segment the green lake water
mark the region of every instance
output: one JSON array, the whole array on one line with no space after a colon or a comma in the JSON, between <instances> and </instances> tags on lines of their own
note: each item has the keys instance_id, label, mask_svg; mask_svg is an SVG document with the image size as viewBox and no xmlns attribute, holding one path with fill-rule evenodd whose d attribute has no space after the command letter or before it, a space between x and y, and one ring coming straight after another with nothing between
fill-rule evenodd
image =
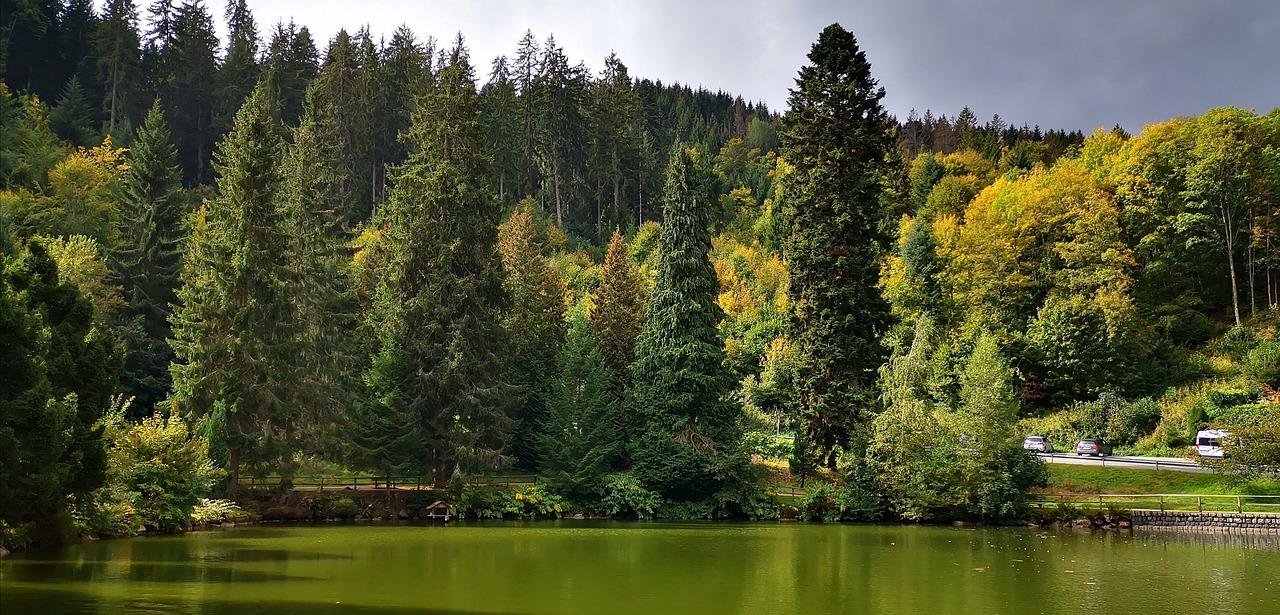
<instances>
[{"instance_id":1,"label":"green lake water","mask_svg":"<svg viewBox=\"0 0 1280 615\"><path fill-rule=\"evenodd\" d=\"M0 561L0 613L163 613L250 614L353 613L671 614L1006 613L1180 613L1280 613L1280 537L1241 537L1155 533L1046 531L1023 528L974 529L926 526L690 523L603 523L569 521L516 524L261 526L160 537L93 542L58 550L14 555Z\"/></svg>"}]
</instances>

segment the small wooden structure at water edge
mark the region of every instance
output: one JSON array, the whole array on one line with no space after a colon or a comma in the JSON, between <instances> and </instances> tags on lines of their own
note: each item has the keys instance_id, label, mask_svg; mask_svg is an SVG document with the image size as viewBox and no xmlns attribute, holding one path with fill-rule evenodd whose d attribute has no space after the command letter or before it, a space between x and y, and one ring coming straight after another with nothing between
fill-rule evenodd
<instances>
[{"instance_id":1,"label":"small wooden structure at water edge","mask_svg":"<svg viewBox=\"0 0 1280 615\"><path fill-rule=\"evenodd\" d=\"M440 520L446 523L453 518L452 509L451 505L442 501L437 501L424 509L424 513L421 517L425 519Z\"/></svg>"}]
</instances>

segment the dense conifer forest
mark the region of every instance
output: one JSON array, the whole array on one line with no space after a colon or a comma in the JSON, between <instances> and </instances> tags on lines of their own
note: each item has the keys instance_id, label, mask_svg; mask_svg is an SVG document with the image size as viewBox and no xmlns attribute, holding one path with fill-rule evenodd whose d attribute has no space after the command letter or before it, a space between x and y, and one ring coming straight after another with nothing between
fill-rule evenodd
<instances>
[{"instance_id":1,"label":"dense conifer forest","mask_svg":"<svg viewBox=\"0 0 1280 615\"><path fill-rule=\"evenodd\" d=\"M618 517L775 518L789 506L805 519L1018 521L1047 472L1020 444L1033 431L1066 448L1082 437L1105 437L1127 452L1178 454L1200 426L1224 426L1243 436L1230 471L1274 471L1280 439L1280 113L1223 108L1147 126L1139 133L1015 127L971 112L894 118L855 35L834 24L820 33L782 111L732 95L634 75L612 54L597 73L531 31L496 59L471 58L463 37L439 42L402 27L386 38L358 28L318 42L304 24L257 25L245 0L214 17L200 0L107 0L4 0L0 37L0 528L8 545L184 527L194 508L240 499L246 479L272 477L272 497L285 498L297 476L361 474L433 485L466 515L559 514L567 508ZM483 477L514 472L536 475L540 508L515 510ZM780 477L811 488L802 502L782 503L766 485ZM215 35L214 18L226 20L227 41Z\"/></svg>"}]
</instances>

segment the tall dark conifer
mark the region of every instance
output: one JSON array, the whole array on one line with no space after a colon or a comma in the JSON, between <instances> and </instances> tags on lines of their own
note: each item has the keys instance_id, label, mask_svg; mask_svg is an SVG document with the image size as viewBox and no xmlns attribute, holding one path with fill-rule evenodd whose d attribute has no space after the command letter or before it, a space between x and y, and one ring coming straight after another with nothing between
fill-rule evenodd
<instances>
[{"instance_id":1,"label":"tall dark conifer","mask_svg":"<svg viewBox=\"0 0 1280 615\"><path fill-rule=\"evenodd\" d=\"M835 24L824 29L808 56L811 63L801 69L789 99L789 110L783 121L783 157L795 168L785 205L793 233L784 248L790 274L789 292L795 305L794 334L802 362L799 407L803 410L803 438L829 465L834 465L836 448L859 451L867 412L874 406L877 371L885 357L879 338L890 323L889 307L877 288L879 263L889 241L881 227L886 212L881 202L882 184L889 169L888 155L894 144L891 122L880 101L885 94L872 77L870 65L852 34Z\"/></svg>"},{"instance_id":2,"label":"tall dark conifer","mask_svg":"<svg viewBox=\"0 0 1280 615\"><path fill-rule=\"evenodd\" d=\"M214 131L220 136L230 130L236 113L255 86L260 72L259 59L259 37L256 24L245 0L234 0L227 4L225 15L228 32L226 55L216 75L217 97L214 118Z\"/></svg>"},{"instance_id":3,"label":"tall dark conifer","mask_svg":"<svg viewBox=\"0 0 1280 615\"><path fill-rule=\"evenodd\" d=\"M487 161L483 156L483 137L478 119L474 78L460 39L450 54L435 90L421 99L405 138L411 157L396 170L393 191L381 214L385 230L378 249L386 251L369 317L371 329L381 333L367 376L369 402L361 408L354 426L356 453L366 468L388 472L413 472L441 486L452 477L498 467L515 390L503 380L507 339L501 320L509 299L502 286L502 268L495 243L502 208L485 184Z\"/></svg>"},{"instance_id":4,"label":"tall dark conifer","mask_svg":"<svg viewBox=\"0 0 1280 615\"><path fill-rule=\"evenodd\" d=\"M141 83L139 71L141 50L137 11L133 0L111 0L103 7L102 18L94 41L99 79L104 87L102 111L107 134L113 133L122 122L126 122L137 109L138 87Z\"/></svg>"},{"instance_id":5,"label":"tall dark conifer","mask_svg":"<svg viewBox=\"0 0 1280 615\"><path fill-rule=\"evenodd\" d=\"M124 290L127 303L126 313L131 322L123 383L125 390L136 398L133 408L148 414L169 392L171 380L169 370L173 355L167 341L170 334L169 318L174 304L181 271L180 241L182 220L187 211L187 200L181 184L181 173L177 166L177 157L160 103L156 101L136 135L128 157L129 168L120 182L119 195L122 222L120 247L113 256Z\"/></svg>"},{"instance_id":6,"label":"tall dark conifer","mask_svg":"<svg viewBox=\"0 0 1280 615\"><path fill-rule=\"evenodd\" d=\"M730 374L724 364L724 349L718 328L724 314L717 302L720 284L709 257L713 208L708 173L698 168L687 150L674 150L668 168L658 270L652 297L636 347L632 428L635 436L631 457L640 480L669 498L681 500L702 500L721 486L714 468L738 445L738 411L726 398L731 386Z\"/></svg>"},{"instance_id":7,"label":"tall dark conifer","mask_svg":"<svg viewBox=\"0 0 1280 615\"><path fill-rule=\"evenodd\" d=\"M173 346L177 359L173 366L174 396L183 412L199 420L214 449L224 452L231 495L235 494L243 467L285 460L297 412L298 356L295 286L287 258L290 239L281 206L281 161L284 156L282 130L267 93L259 86L237 115L235 126L221 144L217 162L217 195L191 217L183 267L184 284L178 294L180 304L173 316Z\"/></svg>"},{"instance_id":8,"label":"tall dark conifer","mask_svg":"<svg viewBox=\"0 0 1280 615\"><path fill-rule=\"evenodd\" d=\"M213 112L215 101L216 56L218 43L211 16L200 0L190 0L178 8L173 18L172 40L162 48L160 67L164 76L164 84L160 91L169 115L169 123L174 135L185 180L192 186L208 182L212 177L211 159L216 137L213 124Z\"/></svg>"}]
</instances>

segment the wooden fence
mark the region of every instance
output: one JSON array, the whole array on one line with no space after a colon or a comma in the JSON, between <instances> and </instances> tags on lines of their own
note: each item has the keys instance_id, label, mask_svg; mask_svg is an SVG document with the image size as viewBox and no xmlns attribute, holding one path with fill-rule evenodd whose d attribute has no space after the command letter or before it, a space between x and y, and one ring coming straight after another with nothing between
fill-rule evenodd
<instances>
[{"instance_id":1,"label":"wooden fence","mask_svg":"<svg viewBox=\"0 0 1280 615\"><path fill-rule=\"evenodd\" d=\"M1091 509L1114 507L1131 510L1186 511L1209 512L1280 512L1280 495L1221 495L1199 494L1061 494L1037 496L1035 505L1043 507L1067 505Z\"/></svg>"}]
</instances>

